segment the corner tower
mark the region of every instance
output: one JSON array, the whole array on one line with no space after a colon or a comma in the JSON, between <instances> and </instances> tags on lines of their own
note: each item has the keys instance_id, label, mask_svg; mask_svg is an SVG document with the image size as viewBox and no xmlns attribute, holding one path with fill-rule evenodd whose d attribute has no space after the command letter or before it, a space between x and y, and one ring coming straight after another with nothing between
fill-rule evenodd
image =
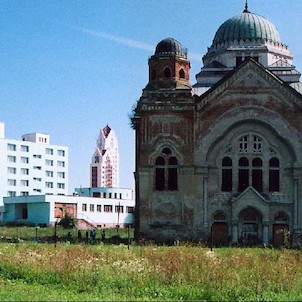
<instances>
[{"instance_id":1,"label":"corner tower","mask_svg":"<svg viewBox=\"0 0 302 302\"><path fill-rule=\"evenodd\" d=\"M184 167L192 162L193 152L193 129L194 105L191 85L189 81L190 64L185 48L176 40L172 38L167 38L158 43L153 54L149 60L149 81L144 89L136 108L133 121L136 134L136 225L136 236L144 236L151 228L153 232L152 237L156 238L163 232L169 232L172 224L178 225L186 232L184 210L189 211L182 202L182 189L184 182L188 181L184 172ZM171 220L166 217L173 217ZM167 193L173 197L168 197ZM141 221L140 217L145 217Z\"/></svg>"},{"instance_id":2,"label":"corner tower","mask_svg":"<svg viewBox=\"0 0 302 302\"><path fill-rule=\"evenodd\" d=\"M156 89L165 88L169 89L185 87L191 88L189 81L190 62L187 58L187 52L178 41L172 38L166 38L159 43L156 47L154 55L149 59L149 83L146 88L149 89Z\"/></svg>"}]
</instances>

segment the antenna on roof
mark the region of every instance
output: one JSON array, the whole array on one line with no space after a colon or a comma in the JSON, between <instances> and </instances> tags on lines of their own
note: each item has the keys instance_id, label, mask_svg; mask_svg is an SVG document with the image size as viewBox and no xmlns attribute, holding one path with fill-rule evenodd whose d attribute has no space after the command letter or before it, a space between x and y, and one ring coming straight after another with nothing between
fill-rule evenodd
<instances>
[{"instance_id":1,"label":"antenna on roof","mask_svg":"<svg viewBox=\"0 0 302 302\"><path fill-rule=\"evenodd\" d=\"M248 6L248 0L246 0L245 4L245 8L243 12L245 13L249 13Z\"/></svg>"}]
</instances>

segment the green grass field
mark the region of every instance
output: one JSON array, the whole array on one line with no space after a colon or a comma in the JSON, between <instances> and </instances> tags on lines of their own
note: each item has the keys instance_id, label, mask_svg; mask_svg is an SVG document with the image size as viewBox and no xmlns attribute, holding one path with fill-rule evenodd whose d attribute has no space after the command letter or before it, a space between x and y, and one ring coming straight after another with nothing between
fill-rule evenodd
<instances>
[{"instance_id":1,"label":"green grass field","mask_svg":"<svg viewBox=\"0 0 302 302\"><path fill-rule=\"evenodd\" d=\"M208 248L186 244L177 246L138 246L133 244L129 247L122 244L116 245L100 243L94 244L59 242L55 245L51 243L37 243L33 240L26 240L18 243L12 243L4 242L0 243L0 300L43 301L51 301L73 300L84 301L101 300L112 301L133 300L137 301L192 300L235 301L295 301L302 300L302 252L298 250L250 248L214 248L212 252Z\"/></svg>"}]
</instances>

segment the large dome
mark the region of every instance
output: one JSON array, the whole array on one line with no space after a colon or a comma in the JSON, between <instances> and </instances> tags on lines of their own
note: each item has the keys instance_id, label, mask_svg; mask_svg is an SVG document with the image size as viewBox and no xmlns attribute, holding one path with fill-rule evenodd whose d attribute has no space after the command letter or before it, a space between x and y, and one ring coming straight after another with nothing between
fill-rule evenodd
<instances>
[{"instance_id":1,"label":"large dome","mask_svg":"<svg viewBox=\"0 0 302 302\"><path fill-rule=\"evenodd\" d=\"M278 43L281 43L279 34L276 28L270 21L263 17L249 12L246 8L242 13L229 19L222 24L219 28L216 33L213 41L212 46L215 46L222 43L238 41L242 40L245 41L262 39L260 40L270 41Z\"/></svg>"},{"instance_id":2,"label":"large dome","mask_svg":"<svg viewBox=\"0 0 302 302\"><path fill-rule=\"evenodd\" d=\"M166 38L157 44L155 52L155 55L163 54L168 53L172 53L183 56L186 56L186 50L181 44L181 43L176 40L172 38Z\"/></svg>"}]
</instances>

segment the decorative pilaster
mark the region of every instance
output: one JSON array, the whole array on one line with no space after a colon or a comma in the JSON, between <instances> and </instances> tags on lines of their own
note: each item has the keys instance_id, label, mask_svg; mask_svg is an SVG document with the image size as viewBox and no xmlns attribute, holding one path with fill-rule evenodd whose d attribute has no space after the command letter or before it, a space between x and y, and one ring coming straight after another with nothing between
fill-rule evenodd
<instances>
[{"instance_id":1,"label":"decorative pilaster","mask_svg":"<svg viewBox=\"0 0 302 302\"><path fill-rule=\"evenodd\" d=\"M269 224L267 223L263 223L262 232L262 236L263 244L268 245L269 241Z\"/></svg>"},{"instance_id":2,"label":"decorative pilaster","mask_svg":"<svg viewBox=\"0 0 302 302\"><path fill-rule=\"evenodd\" d=\"M236 221L232 222L232 243L237 243L238 241L238 221L234 222Z\"/></svg>"},{"instance_id":3,"label":"decorative pilaster","mask_svg":"<svg viewBox=\"0 0 302 302\"><path fill-rule=\"evenodd\" d=\"M298 224L298 180L296 177L294 180L294 201L293 218L293 225L294 229L296 229Z\"/></svg>"},{"instance_id":4,"label":"decorative pilaster","mask_svg":"<svg viewBox=\"0 0 302 302\"><path fill-rule=\"evenodd\" d=\"M204 227L207 227L208 225L208 193L208 179L207 177L203 177L203 200L204 204L203 215L203 219Z\"/></svg>"}]
</instances>

